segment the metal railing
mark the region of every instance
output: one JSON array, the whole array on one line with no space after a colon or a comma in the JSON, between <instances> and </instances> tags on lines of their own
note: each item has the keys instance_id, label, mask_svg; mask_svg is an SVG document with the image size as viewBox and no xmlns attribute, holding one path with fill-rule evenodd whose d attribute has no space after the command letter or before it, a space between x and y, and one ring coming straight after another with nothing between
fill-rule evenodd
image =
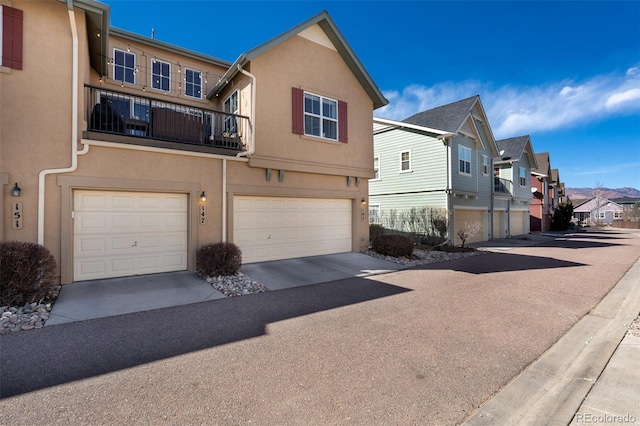
<instances>
[{"instance_id":1,"label":"metal railing","mask_svg":"<svg viewBox=\"0 0 640 426\"><path fill-rule=\"evenodd\" d=\"M501 178L494 176L494 193L498 193L513 194L513 183L509 180Z\"/></svg>"},{"instance_id":2,"label":"metal railing","mask_svg":"<svg viewBox=\"0 0 640 426\"><path fill-rule=\"evenodd\" d=\"M85 89L86 103L86 117L89 132L96 132L167 141L229 149L235 151L242 151L248 149L245 141L249 141L250 123L249 117L181 104L143 96L139 96L87 85Z\"/></svg>"}]
</instances>

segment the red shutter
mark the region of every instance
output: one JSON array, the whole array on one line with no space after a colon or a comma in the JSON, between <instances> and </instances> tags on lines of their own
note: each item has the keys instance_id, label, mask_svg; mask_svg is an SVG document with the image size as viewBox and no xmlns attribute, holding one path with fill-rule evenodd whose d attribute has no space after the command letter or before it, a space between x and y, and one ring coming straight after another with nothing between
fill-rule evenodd
<instances>
[{"instance_id":1,"label":"red shutter","mask_svg":"<svg viewBox=\"0 0 640 426\"><path fill-rule=\"evenodd\" d=\"M3 21L2 66L20 70L22 69L22 55L23 33L23 11L3 5L2 7L3 13L2 17Z\"/></svg>"},{"instance_id":2,"label":"red shutter","mask_svg":"<svg viewBox=\"0 0 640 426\"><path fill-rule=\"evenodd\" d=\"M348 129L347 124L348 120L347 109L347 103L342 101L338 101L338 127L339 141L344 143L348 143Z\"/></svg>"},{"instance_id":3,"label":"red shutter","mask_svg":"<svg viewBox=\"0 0 640 426\"><path fill-rule=\"evenodd\" d=\"M295 134L304 135L304 125L303 102L303 90L295 87L292 87L292 132Z\"/></svg>"}]
</instances>

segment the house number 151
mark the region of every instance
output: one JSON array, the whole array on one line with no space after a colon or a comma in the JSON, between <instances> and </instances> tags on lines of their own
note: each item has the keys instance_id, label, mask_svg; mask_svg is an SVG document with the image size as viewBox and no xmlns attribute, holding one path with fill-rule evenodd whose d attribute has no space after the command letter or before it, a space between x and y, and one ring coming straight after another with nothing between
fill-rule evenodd
<instances>
[{"instance_id":1,"label":"house number 151","mask_svg":"<svg viewBox=\"0 0 640 426\"><path fill-rule=\"evenodd\" d=\"M15 202L13 203L12 204L12 229L21 229L22 227L22 215L23 217L22 208L22 202Z\"/></svg>"}]
</instances>

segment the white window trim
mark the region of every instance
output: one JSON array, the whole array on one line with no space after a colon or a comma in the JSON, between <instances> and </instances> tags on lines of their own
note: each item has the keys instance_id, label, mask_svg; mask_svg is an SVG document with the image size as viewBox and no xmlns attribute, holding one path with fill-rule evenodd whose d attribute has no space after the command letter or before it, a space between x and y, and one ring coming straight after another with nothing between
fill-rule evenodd
<instances>
[{"instance_id":1,"label":"white window trim","mask_svg":"<svg viewBox=\"0 0 640 426\"><path fill-rule=\"evenodd\" d=\"M518 179L520 188L521 187L526 187L527 183L527 176L526 169L523 167L519 167L519 172ZM521 172L524 172L524 176L521 176Z\"/></svg>"},{"instance_id":2,"label":"white window trim","mask_svg":"<svg viewBox=\"0 0 640 426\"><path fill-rule=\"evenodd\" d=\"M155 58L151 58L150 74L151 82L151 88L154 90L165 93L170 93L172 90L172 84L171 78L172 74L171 63L160 59ZM169 64L169 76L160 76L160 78L169 78L169 87L167 91L161 88L162 84L160 84L160 87L154 87L155 82L154 77L153 66L154 62L158 62L164 64ZM159 82L162 83L162 80Z\"/></svg>"},{"instance_id":3,"label":"white window trim","mask_svg":"<svg viewBox=\"0 0 640 426\"><path fill-rule=\"evenodd\" d=\"M303 104L302 108L303 116L304 136L308 136L337 142L340 140L339 129L340 131L339 101L337 100L311 92L303 91ZM320 115L307 112L305 108L305 103L306 95L314 96L320 98ZM319 118L320 122L320 135L315 135L307 132L306 125L304 125L306 116L309 116ZM322 111L323 100L327 100L335 103L336 113L336 117L335 119L323 116ZM335 122L336 128L336 137L332 138L324 136L325 132L323 130L323 120L327 120Z\"/></svg>"},{"instance_id":4,"label":"white window trim","mask_svg":"<svg viewBox=\"0 0 640 426\"><path fill-rule=\"evenodd\" d=\"M598 213L598 219L605 219L606 217L606 212L602 211Z\"/></svg>"},{"instance_id":5,"label":"white window trim","mask_svg":"<svg viewBox=\"0 0 640 426\"><path fill-rule=\"evenodd\" d=\"M622 212L616 211L615 210L613 215L614 219L621 219L623 216Z\"/></svg>"},{"instance_id":6,"label":"white window trim","mask_svg":"<svg viewBox=\"0 0 640 426\"><path fill-rule=\"evenodd\" d=\"M459 175L468 176L472 176L472 169L471 165L472 152L471 148L462 145L458 145L458 156L457 167L458 173ZM464 160L464 161L469 163L469 173L460 170L460 160L462 159L460 154L461 150L464 150L469 152L469 161Z\"/></svg>"},{"instance_id":7,"label":"white window trim","mask_svg":"<svg viewBox=\"0 0 640 426\"><path fill-rule=\"evenodd\" d=\"M491 166L489 157L488 156L483 154L482 157L482 175L485 176L489 175L490 173ZM485 158L487 162L486 165L486 173L485 170L485 162L484 164Z\"/></svg>"},{"instance_id":8,"label":"white window trim","mask_svg":"<svg viewBox=\"0 0 640 426\"><path fill-rule=\"evenodd\" d=\"M381 224L382 220L381 215L381 205L379 204L370 204L369 207L369 223ZM378 220L375 222L371 222L371 210L377 210L377 216L376 216Z\"/></svg>"},{"instance_id":9,"label":"white window trim","mask_svg":"<svg viewBox=\"0 0 640 426\"><path fill-rule=\"evenodd\" d=\"M184 95L190 98L197 99L202 99L203 97L203 72L198 70L192 69L194 68L185 67L184 70ZM187 71L190 71L194 73L199 75L200 81L200 95L198 96L188 95L187 92L187 85L189 84L187 81Z\"/></svg>"},{"instance_id":10,"label":"white window trim","mask_svg":"<svg viewBox=\"0 0 640 426\"><path fill-rule=\"evenodd\" d=\"M411 173L412 171L412 151L410 150L400 151L399 162L399 172L400 174L405 173ZM409 155L408 161L409 165L409 169L405 170L402 169L403 159L402 161L402 156L404 153L408 153Z\"/></svg>"},{"instance_id":11,"label":"white window trim","mask_svg":"<svg viewBox=\"0 0 640 426\"><path fill-rule=\"evenodd\" d=\"M377 177L375 177L369 181L381 181L381 165L380 156L374 156L374 172L377 170ZM377 164L377 168L376 167L376 162Z\"/></svg>"},{"instance_id":12,"label":"white window trim","mask_svg":"<svg viewBox=\"0 0 640 426\"><path fill-rule=\"evenodd\" d=\"M112 79L115 81L119 81L124 84L130 84L135 85L137 78L137 56L135 53L122 49L117 48L113 48L112 73ZM116 80L116 59L115 61L116 51L121 52L125 55L132 55L134 59L133 77L134 81L133 82L129 82L125 80ZM125 64L117 66L122 66L126 70ZM125 75L126 77L126 72Z\"/></svg>"}]
</instances>

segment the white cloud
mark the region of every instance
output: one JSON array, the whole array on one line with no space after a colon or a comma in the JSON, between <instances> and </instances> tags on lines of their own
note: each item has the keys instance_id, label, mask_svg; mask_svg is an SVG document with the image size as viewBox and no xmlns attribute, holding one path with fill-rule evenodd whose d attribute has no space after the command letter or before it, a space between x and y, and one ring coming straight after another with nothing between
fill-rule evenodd
<instances>
[{"instance_id":1,"label":"white cloud","mask_svg":"<svg viewBox=\"0 0 640 426\"><path fill-rule=\"evenodd\" d=\"M640 111L640 68L629 68L625 73L615 73L595 76L582 81L558 81L536 86L526 86L522 87L508 85L497 87L475 81L451 82L439 83L432 86L410 85L400 92L396 91L383 92L391 103L375 112L377 117L401 120L419 112L479 94L486 111L496 138L501 138L549 130L571 127L583 122L600 121L615 114L624 114Z\"/></svg>"}]
</instances>

